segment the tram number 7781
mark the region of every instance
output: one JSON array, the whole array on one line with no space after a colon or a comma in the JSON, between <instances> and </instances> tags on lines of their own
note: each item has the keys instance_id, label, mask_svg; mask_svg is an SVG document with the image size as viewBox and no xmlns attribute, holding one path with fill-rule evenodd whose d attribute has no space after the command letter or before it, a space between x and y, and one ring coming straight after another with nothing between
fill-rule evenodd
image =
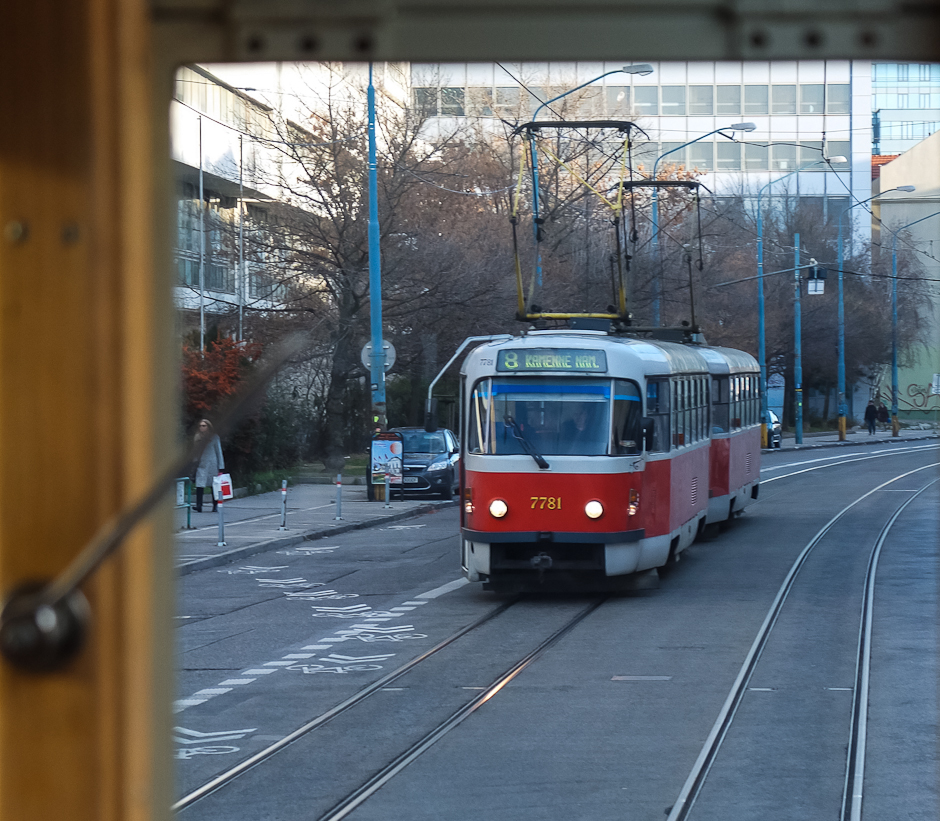
<instances>
[{"instance_id":1,"label":"tram number 7781","mask_svg":"<svg viewBox=\"0 0 940 821\"><path fill-rule=\"evenodd\" d=\"M538 509L542 510L546 509L551 510L560 510L562 506L562 497L542 496L530 496L531 504L531 509Z\"/></svg>"}]
</instances>

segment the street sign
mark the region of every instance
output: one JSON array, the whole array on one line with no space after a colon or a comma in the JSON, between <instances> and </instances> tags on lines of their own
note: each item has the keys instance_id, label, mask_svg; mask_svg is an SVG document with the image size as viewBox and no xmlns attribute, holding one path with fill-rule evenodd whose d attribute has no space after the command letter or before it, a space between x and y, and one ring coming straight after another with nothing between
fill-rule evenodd
<instances>
[{"instance_id":1,"label":"street sign","mask_svg":"<svg viewBox=\"0 0 940 821\"><path fill-rule=\"evenodd\" d=\"M389 371L396 361L396 351L391 342L383 340L382 344L385 354L385 372ZM372 344L370 340L363 347L361 353L361 361L363 365L367 370L371 371L372 361Z\"/></svg>"}]
</instances>

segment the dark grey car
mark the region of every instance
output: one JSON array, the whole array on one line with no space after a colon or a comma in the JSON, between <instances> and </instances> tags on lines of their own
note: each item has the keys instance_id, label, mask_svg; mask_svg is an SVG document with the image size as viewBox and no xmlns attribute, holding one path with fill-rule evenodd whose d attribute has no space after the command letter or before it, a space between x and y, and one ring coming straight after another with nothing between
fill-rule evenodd
<instances>
[{"instance_id":1,"label":"dark grey car","mask_svg":"<svg viewBox=\"0 0 940 821\"><path fill-rule=\"evenodd\" d=\"M428 494L449 500L456 491L459 483L459 449L456 437L450 430L442 429L429 433L423 428L392 428L392 432L401 433L403 440L403 489L404 493Z\"/></svg>"}]
</instances>

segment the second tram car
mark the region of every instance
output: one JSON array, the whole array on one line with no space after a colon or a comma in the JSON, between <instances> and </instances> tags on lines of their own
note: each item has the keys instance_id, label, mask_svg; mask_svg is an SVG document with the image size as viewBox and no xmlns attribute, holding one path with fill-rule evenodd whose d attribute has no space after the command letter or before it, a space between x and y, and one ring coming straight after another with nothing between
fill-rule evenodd
<instances>
[{"instance_id":1,"label":"second tram car","mask_svg":"<svg viewBox=\"0 0 940 821\"><path fill-rule=\"evenodd\" d=\"M610 586L623 577L671 564L707 525L731 519L758 497L760 451L758 365L751 355L731 349L611 336L602 331L541 331L480 345L467 356L462 367L461 506L462 566L466 578L497 590L547 586Z\"/></svg>"}]
</instances>

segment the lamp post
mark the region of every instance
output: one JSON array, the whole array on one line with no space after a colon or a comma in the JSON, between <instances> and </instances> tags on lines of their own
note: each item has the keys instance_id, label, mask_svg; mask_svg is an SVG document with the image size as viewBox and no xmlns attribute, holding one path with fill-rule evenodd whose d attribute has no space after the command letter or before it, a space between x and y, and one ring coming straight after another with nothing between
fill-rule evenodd
<instances>
[{"instance_id":1,"label":"lamp post","mask_svg":"<svg viewBox=\"0 0 940 821\"><path fill-rule=\"evenodd\" d=\"M692 144L724 131L733 131L750 132L756 130L756 124L751 122L733 124L729 126L713 130L666 152L657 157L654 163L651 179L656 182L659 162L665 157L679 151ZM658 235L658 189L654 187L652 194L652 241L654 260L658 255L659 246ZM660 323L659 283L657 279L654 285L653 314L653 325L657 327Z\"/></svg>"},{"instance_id":2,"label":"lamp post","mask_svg":"<svg viewBox=\"0 0 940 821\"><path fill-rule=\"evenodd\" d=\"M863 201L858 202L843 210L840 214L838 226L838 342L838 435L839 441L846 441L846 426L847 412L845 366L845 327L844 323L843 266L844 259L843 248L843 218L847 212L856 207L878 199L885 194L895 191L912 192L917 189L912 185L902 185L880 193Z\"/></svg>"},{"instance_id":3,"label":"lamp post","mask_svg":"<svg viewBox=\"0 0 940 821\"><path fill-rule=\"evenodd\" d=\"M765 310L763 280L763 229L761 205L761 198L765 190L775 183L816 165L823 163L829 164L833 162L843 163L848 161L842 156L837 156L831 158L818 160L800 167L769 182L759 189L757 197L757 260L758 282L758 320L759 326L758 357L760 373L761 419L761 448L767 448L767 398L766 393L767 373L765 351Z\"/></svg>"},{"instance_id":4,"label":"lamp post","mask_svg":"<svg viewBox=\"0 0 940 821\"><path fill-rule=\"evenodd\" d=\"M892 256L892 407L891 411L892 417L892 435L895 437L899 436L898 407L898 368L897 364L898 352L898 332L897 325L898 321L897 304L897 239L900 232L910 227L933 217L940 216L939 211L901 226L893 231Z\"/></svg>"},{"instance_id":5,"label":"lamp post","mask_svg":"<svg viewBox=\"0 0 940 821\"><path fill-rule=\"evenodd\" d=\"M537 152L534 138L530 136L530 142L529 146L533 181L533 228L537 251L536 266L536 287L540 289L542 282L541 256L538 252L539 236L539 197ZM532 118L532 122L536 121L541 110L552 103L608 76L619 73L644 76L651 74L654 70L652 65L644 63L642 64L630 64L614 70L606 72L541 104L536 108Z\"/></svg>"},{"instance_id":6,"label":"lamp post","mask_svg":"<svg viewBox=\"0 0 940 821\"><path fill-rule=\"evenodd\" d=\"M380 242L377 202L377 165L375 91L373 83L373 66L370 61L367 97L368 113L368 178L369 200L368 249L370 304L370 327L372 347L371 361L372 427L379 426L384 427L386 422L385 356L382 333L382 316Z\"/></svg>"}]
</instances>

